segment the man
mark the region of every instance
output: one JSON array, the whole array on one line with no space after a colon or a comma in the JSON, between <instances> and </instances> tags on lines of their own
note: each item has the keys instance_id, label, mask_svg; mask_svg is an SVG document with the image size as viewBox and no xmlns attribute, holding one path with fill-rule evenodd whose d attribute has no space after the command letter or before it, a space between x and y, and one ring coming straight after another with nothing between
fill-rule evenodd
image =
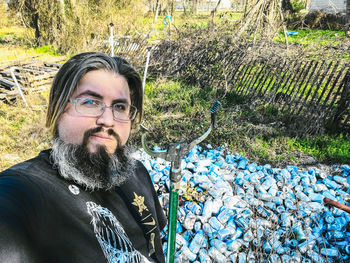
<instances>
[{"instance_id":1,"label":"man","mask_svg":"<svg viewBox=\"0 0 350 263\"><path fill-rule=\"evenodd\" d=\"M127 143L132 126L139 122L142 114L143 91L140 77L126 61L120 58L114 58L102 53L83 53L73 57L64 64L55 77L50 94L47 118L47 125L53 133L52 149L41 152L37 157L9 168L0 174L0 262L95 262L164 262L160 236L160 230L165 226L166 221L148 173L143 165L131 157Z\"/></svg>"}]
</instances>

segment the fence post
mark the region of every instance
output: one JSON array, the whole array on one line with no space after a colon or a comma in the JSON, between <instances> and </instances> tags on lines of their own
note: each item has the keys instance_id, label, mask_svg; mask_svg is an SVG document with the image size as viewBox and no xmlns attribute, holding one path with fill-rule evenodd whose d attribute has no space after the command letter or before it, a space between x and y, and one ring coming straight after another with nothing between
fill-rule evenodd
<instances>
[{"instance_id":1,"label":"fence post","mask_svg":"<svg viewBox=\"0 0 350 263\"><path fill-rule=\"evenodd\" d=\"M114 26L113 23L110 23L110 37L109 41L110 40L111 55L113 58L114 54L114 41L113 26Z\"/></svg>"},{"instance_id":2,"label":"fence post","mask_svg":"<svg viewBox=\"0 0 350 263\"><path fill-rule=\"evenodd\" d=\"M336 130L340 128L341 128L341 119L342 121L344 115L346 114L350 115L350 110L349 112L348 108L350 104L350 70L348 67L348 69L345 76L343 80L343 89L339 99L337 103L337 107L336 107L334 116L332 120L332 128L333 126ZM344 127L348 124L344 123Z\"/></svg>"}]
</instances>

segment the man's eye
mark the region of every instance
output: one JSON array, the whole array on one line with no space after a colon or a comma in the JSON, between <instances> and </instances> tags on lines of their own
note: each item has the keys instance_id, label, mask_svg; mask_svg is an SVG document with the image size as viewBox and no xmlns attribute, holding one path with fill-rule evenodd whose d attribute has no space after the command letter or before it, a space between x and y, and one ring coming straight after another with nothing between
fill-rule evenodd
<instances>
[{"instance_id":1,"label":"man's eye","mask_svg":"<svg viewBox=\"0 0 350 263\"><path fill-rule=\"evenodd\" d=\"M85 106L96 106L100 105L100 102L98 100L90 99L84 99L86 100L82 100L81 104Z\"/></svg>"},{"instance_id":2,"label":"man's eye","mask_svg":"<svg viewBox=\"0 0 350 263\"><path fill-rule=\"evenodd\" d=\"M114 104L113 107L115 110L120 111L125 111L127 110L127 106L126 104L118 103L119 104Z\"/></svg>"}]
</instances>

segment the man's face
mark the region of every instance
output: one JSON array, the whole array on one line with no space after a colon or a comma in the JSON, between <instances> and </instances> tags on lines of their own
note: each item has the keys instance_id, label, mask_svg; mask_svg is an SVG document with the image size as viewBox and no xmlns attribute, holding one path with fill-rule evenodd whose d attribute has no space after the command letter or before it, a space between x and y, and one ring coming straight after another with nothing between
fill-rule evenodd
<instances>
[{"instance_id":1,"label":"man's face","mask_svg":"<svg viewBox=\"0 0 350 263\"><path fill-rule=\"evenodd\" d=\"M111 108L106 108L101 116L97 117L91 117L83 116L76 112L74 103L69 102L59 120L58 127L59 137L66 143L81 145L83 142L84 133L89 130L96 128L101 127L102 129L88 137L87 144L87 148L90 153L94 153L98 150L99 146L105 146L107 153L111 154L114 153L118 145L117 138L110 133L113 131L119 136L122 147L127 141L130 133L131 125L131 121L123 121L115 120ZM95 70L89 72L83 76L70 99L87 98L98 99L102 101L108 106L115 104L117 102L123 102L131 104L130 93L127 81L123 76L107 70Z\"/></svg>"}]
</instances>

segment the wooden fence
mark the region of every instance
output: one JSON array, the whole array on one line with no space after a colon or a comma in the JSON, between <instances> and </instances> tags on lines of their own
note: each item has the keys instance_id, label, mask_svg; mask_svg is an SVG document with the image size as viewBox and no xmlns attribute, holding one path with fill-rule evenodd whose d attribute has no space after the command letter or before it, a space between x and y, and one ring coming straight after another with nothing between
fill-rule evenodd
<instances>
[{"instance_id":1,"label":"wooden fence","mask_svg":"<svg viewBox=\"0 0 350 263\"><path fill-rule=\"evenodd\" d=\"M185 48L179 43L163 42L157 46L151 60L151 74L166 75L174 77L179 77L184 81L191 84L196 83L203 87L210 87L218 89L226 89L226 94L230 92L250 99L263 101L279 111L280 115L290 118L287 125L291 130L294 126L298 134L322 134L326 129L350 134L350 64L339 61L326 61L289 59L277 55L272 52L270 46L265 55L263 49L253 53L254 46L225 47L217 43L201 43Z\"/></svg>"},{"instance_id":2,"label":"wooden fence","mask_svg":"<svg viewBox=\"0 0 350 263\"><path fill-rule=\"evenodd\" d=\"M275 60L267 60L251 59L240 63L230 76L229 84L230 86L230 91L242 96L261 99L267 102L280 111L287 114L292 117L303 119L302 123L306 126L304 131L307 133L318 133L327 126L334 130L350 131L350 64L343 64L338 61L317 61L313 60L303 61L293 60L279 61L278 65Z\"/></svg>"}]
</instances>

